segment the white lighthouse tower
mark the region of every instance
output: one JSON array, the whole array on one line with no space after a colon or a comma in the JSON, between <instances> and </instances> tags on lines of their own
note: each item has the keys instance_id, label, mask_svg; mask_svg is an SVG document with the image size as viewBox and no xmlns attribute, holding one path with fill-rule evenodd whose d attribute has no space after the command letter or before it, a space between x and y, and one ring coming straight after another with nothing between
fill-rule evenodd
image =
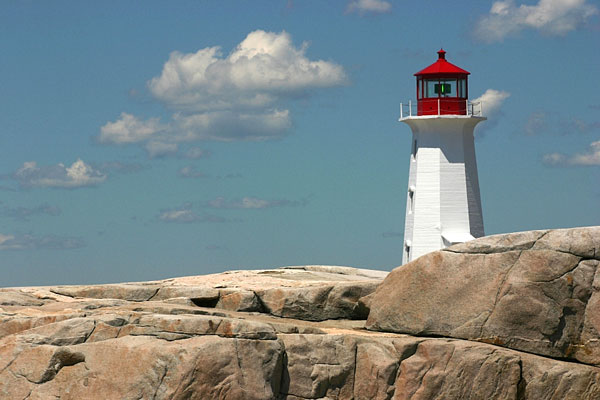
<instances>
[{"instance_id":1,"label":"white lighthouse tower","mask_svg":"<svg viewBox=\"0 0 600 400\"><path fill-rule=\"evenodd\" d=\"M424 254L458 243L467 241L484 235L482 212L473 134L475 126L486 118L482 116L481 103L475 104L468 101L468 72L446 61L445 51L440 49L438 61L415 74L417 81L417 102L416 111L413 103L401 104L400 121L409 125L412 131L412 147L409 173L404 240L403 263L409 262Z\"/></svg>"}]
</instances>

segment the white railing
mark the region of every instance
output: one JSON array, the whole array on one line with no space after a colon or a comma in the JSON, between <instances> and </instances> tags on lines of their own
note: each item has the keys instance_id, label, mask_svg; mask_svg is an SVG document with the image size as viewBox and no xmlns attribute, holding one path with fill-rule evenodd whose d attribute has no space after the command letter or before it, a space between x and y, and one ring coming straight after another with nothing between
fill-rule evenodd
<instances>
[{"instance_id":1,"label":"white railing","mask_svg":"<svg viewBox=\"0 0 600 400\"><path fill-rule=\"evenodd\" d=\"M400 103L400 119L416 116L418 115L417 103L410 100L409 99L408 103ZM483 112L482 101L472 102L468 100L464 100L466 108L466 116L472 116L483 117ZM425 114L428 115L442 115L441 110L441 99L437 99L437 114Z\"/></svg>"}]
</instances>

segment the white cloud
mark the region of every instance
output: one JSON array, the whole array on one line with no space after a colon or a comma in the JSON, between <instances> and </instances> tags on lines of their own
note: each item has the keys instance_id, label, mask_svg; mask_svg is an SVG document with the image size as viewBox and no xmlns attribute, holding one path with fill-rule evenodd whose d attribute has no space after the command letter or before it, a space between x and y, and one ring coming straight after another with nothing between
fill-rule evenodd
<instances>
[{"instance_id":1,"label":"white cloud","mask_svg":"<svg viewBox=\"0 0 600 400\"><path fill-rule=\"evenodd\" d=\"M303 206L307 204L308 200L303 200L299 201L283 199L275 200L268 200L252 197L244 197L240 199L227 200L223 197L219 197L206 203L205 207L220 209L261 209L288 206Z\"/></svg>"},{"instance_id":2,"label":"white cloud","mask_svg":"<svg viewBox=\"0 0 600 400\"><path fill-rule=\"evenodd\" d=\"M392 6L390 2L381 0L351 0L346 9L346 13L358 13L362 15L369 13L375 14L384 13L390 12Z\"/></svg>"},{"instance_id":3,"label":"white cloud","mask_svg":"<svg viewBox=\"0 0 600 400\"><path fill-rule=\"evenodd\" d=\"M156 140L153 140L146 143L144 147L148 154L149 158L163 157L177 153L178 147L177 143L172 143L164 142Z\"/></svg>"},{"instance_id":4,"label":"white cloud","mask_svg":"<svg viewBox=\"0 0 600 400\"><path fill-rule=\"evenodd\" d=\"M543 162L548 165L559 166L600 166L600 141L595 141L590 144L588 150L585 152L579 153L569 156L562 153L553 153L544 155Z\"/></svg>"},{"instance_id":5,"label":"white cloud","mask_svg":"<svg viewBox=\"0 0 600 400\"><path fill-rule=\"evenodd\" d=\"M8 235L0 234L0 246L2 246L5 242L12 241L15 237L12 235Z\"/></svg>"},{"instance_id":6,"label":"white cloud","mask_svg":"<svg viewBox=\"0 0 600 400\"><path fill-rule=\"evenodd\" d=\"M115 122L109 122L102 127L98 138L100 142L113 144L154 142L164 144L208 140L229 141L248 140L257 141L281 137L292 125L290 112L284 103L308 95L311 90L342 85L348 81L343 67L330 61L309 59L306 54L309 44L304 43L298 47L293 44L290 35L284 31L277 33L258 30L251 33L227 55L223 55L220 47L208 47L193 53L172 52L160 75L153 78L148 82L148 87L153 96L175 112L169 124L161 124L156 117L145 121L124 112Z\"/></svg>"},{"instance_id":7,"label":"white cloud","mask_svg":"<svg viewBox=\"0 0 600 400\"><path fill-rule=\"evenodd\" d=\"M160 124L159 118L152 118L146 121L142 121L133 115L123 112L115 122L108 122L100 128L100 133L98 140L102 143L123 144L140 142L150 138L157 133L166 129L166 126Z\"/></svg>"},{"instance_id":8,"label":"white cloud","mask_svg":"<svg viewBox=\"0 0 600 400\"><path fill-rule=\"evenodd\" d=\"M506 99L510 97L510 93L505 91L501 91L493 89L487 89L482 95L471 101L475 103L481 102L484 116L492 116L500 111L501 107Z\"/></svg>"},{"instance_id":9,"label":"white cloud","mask_svg":"<svg viewBox=\"0 0 600 400\"><path fill-rule=\"evenodd\" d=\"M548 34L557 35L563 35L581 26L589 18L598 13L598 8L594 5L587 4L587 0L539 0L537 4L533 5L520 4L516 5L514 0L501 0L493 3L489 14L479 20L475 29L475 34L478 39L488 42L501 41L507 36L517 33L525 29L536 29Z\"/></svg>"},{"instance_id":10,"label":"white cloud","mask_svg":"<svg viewBox=\"0 0 600 400\"><path fill-rule=\"evenodd\" d=\"M161 221L171 223L222 223L235 221L238 222L241 220L230 220L224 217L206 214L201 216L192 210L192 205L188 203L178 208L161 210L161 211L158 217Z\"/></svg>"},{"instance_id":11,"label":"white cloud","mask_svg":"<svg viewBox=\"0 0 600 400\"><path fill-rule=\"evenodd\" d=\"M106 179L106 175L95 169L78 158L69 168L61 163L55 165L38 167L35 161L26 162L13 174L13 178L18 181L21 186L28 187L44 187L67 188L76 188L96 185L102 182Z\"/></svg>"},{"instance_id":12,"label":"white cloud","mask_svg":"<svg viewBox=\"0 0 600 400\"><path fill-rule=\"evenodd\" d=\"M219 47L213 47L202 49L195 53L184 54L174 51L164 66L161 75L152 79L148 85L153 95L166 103L169 107L207 111L228 110L234 108L262 109L266 106L271 105L283 95L301 92L311 88L336 86L346 82L346 76L342 67L334 63L321 60L309 60L305 54L309 44L304 43L298 48L293 45L290 35L284 31L277 33L257 30L250 33L227 57L223 57Z\"/></svg>"},{"instance_id":13,"label":"white cloud","mask_svg":"<svg viewBox=\"0 0 600 400\"><path fill-rule=\"evenodd\" d=\"M242 140L261 141L279 137L292 126L288 110L270 110L264 113L252 113L231 111L220 111L192 114L193 115L175 114L174 120L181 139L192 140L238 141Z\"/></svg>"},{"instance_id":14,"label":"white cloud","mask_svg":"<svg viewBox=\"0 0 600 400\"><path fill-rule=\"evenodd\" d=\"M498 124L499 117L503 114L501 109L504 102L510 96L509 92L492 89L488 89L480 96L472 100L473 103L480 103L480 106L474 105L474 110L478 110L481 106L482 114L489 119L485 124L478 125L476 132L478 138L483 138L486 132L494 127Z\"/></svg>"},{"instance_id":15,"label":"white cloud","mask_svg":"<svg viewBox=\"0 0 600 400\"><path fill-rule=\"evenodd\" d=\"M11 250L45 249L74 249L84 247L85 243L81 238L57 236L58 235L50 235L38 236L29 234L19 235L10 235L0 234L0 251Z\"/></svg>"},{"instance_id":16,"label":"white cloud","mask_svg":"<svg viewBox=\"0 0 600 400\"><path fill-rule=\"evenodd\" d=\"M180 177L187 178L203 178L207 176L205 174L201 172L196 170L195 167L191 166L186 166L179 169L178 174Z\"/></svg>"}]
</instances>

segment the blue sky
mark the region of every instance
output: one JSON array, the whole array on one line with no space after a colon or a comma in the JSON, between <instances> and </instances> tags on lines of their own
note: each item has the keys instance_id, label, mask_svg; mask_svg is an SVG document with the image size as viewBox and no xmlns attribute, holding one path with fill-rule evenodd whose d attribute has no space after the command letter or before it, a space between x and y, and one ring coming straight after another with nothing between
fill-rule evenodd
<instances>
[{"instance_id":1,"label":"blue sky","mask_svg":"<svg viewBox=\"0 0 600 400\"><path fill-rule=\"evenodd\" d=\"M436 61L436 51L443 46L449 61L470 71L470 99L483 98L488 120L476 128L476 145L486 234L600 224L600 99L598 88L600 21L598 4L588 0L470 1L455 3L427 0L420 2L371 0L333 1L203 1L57 2L7 1L0 10L0 149L0 286L136 281L248 268L268 268L286 265L329 264L389 270L401 263L410 135L410 128L398 122L399 104L415 98L415 72Z\"/></svg>"}]
</instances>

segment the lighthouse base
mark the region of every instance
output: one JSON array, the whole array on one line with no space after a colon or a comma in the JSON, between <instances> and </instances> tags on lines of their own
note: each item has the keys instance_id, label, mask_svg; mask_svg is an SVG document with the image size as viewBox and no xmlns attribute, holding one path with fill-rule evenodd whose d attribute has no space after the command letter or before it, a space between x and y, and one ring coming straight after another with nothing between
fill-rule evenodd
<instances>
[{"instance_id":1,"label":"lighthouse base","mask_svg":"<svg viewBox=\"0 0 600 400\"><path fill-rule=\"evenodd\" d=\"M413 137L408 186L403 258L403 264L425 254L458 243L464 242L484 235L483 220L473 135L474 126L486 118L471 116L444 115L440 116L423 116L404 118L400 121L406 123L412 128Z\"/></svg>"}]
</instances>

